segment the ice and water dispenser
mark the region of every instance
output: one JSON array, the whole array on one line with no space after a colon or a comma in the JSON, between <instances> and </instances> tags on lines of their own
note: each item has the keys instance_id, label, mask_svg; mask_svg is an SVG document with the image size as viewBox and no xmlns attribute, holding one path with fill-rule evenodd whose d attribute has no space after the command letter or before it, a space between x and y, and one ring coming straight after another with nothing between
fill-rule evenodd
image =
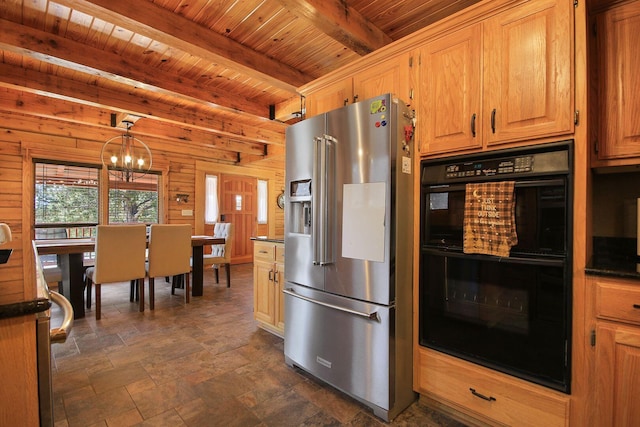
<instances>
[{"instance_id":1,"label":"ice and water dispenser","mask_svg":"<svg viewBox=\"0 0 640 427\"><path fill-rule=\"evenodd\" d=\"M292 181L289 190L289 198L291 213L289 219L291 223L289 227L290 232L310 235L311 233L312 216L311 193L311 179L306 180Z\"/></svg>"}]
</instances>

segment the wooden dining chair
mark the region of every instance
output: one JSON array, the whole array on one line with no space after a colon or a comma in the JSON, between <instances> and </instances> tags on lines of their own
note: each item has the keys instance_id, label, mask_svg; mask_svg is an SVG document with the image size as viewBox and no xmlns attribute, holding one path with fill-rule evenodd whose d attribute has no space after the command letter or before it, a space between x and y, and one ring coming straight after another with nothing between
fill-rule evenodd
<instances>
[{"instance_id":1,"label":"wooden dining chair","mask_svg":"<svg viewBox=\"0 0 640 427\"><path fill-rule=\"evenodd\" d=\"M190 303L189 277L190 269L190 259L192 250L191 243L191 233L192 229L190 224L152 224L150 230L149 236L148 257L148 262L146 268L149 281L149 305L151 310L154 310L155 288L154 278L159 277L164 277L184 275L185 291L185 303Z\"/></svg>"},{"instance_id":2,"label":"wooden dining chair","mask_svg":"<svg viewBox=\"0 0 640 427\"><path fill-rule=\"evenodd\" d=\"M225 244L211 245L212 249L212 253L203 255L203 262L204 266L213 265L215 272L216 283L219 283L219 266L224 264L227 278L227 287L230 287L230 269L232 249L233 239L233 223L216 223L214 226L214 232L213 236L223 238L225 239Z\"/></svg>"},{"instance_id":3,"label":"wooden dining chair","mask_svg":"<svg viewBox=\"0 0 640 427\"><path fill-rule=\"evenodd\" d=\"M144 311L144 292L146 237L146 229L144 223L134 225L97 225L95 244L95 266L87 268L85 274L87 282L87 289L91 289L91 284L95 284L95 301L96 321L101 319L101 285L109 283L136 281L139 292L140 312Z\"/></svg>"}]
</instances>

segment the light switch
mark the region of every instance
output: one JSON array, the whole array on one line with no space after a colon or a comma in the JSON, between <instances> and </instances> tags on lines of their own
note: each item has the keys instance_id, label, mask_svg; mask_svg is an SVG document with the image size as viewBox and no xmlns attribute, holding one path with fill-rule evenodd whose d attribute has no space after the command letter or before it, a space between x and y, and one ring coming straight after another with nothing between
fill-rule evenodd
<instances>
[{"instance_id":1,"label":"light switch","mask_svg":"<svg viewBox=\"0 0 640 427\"><path fill-rule=\"evenodd\" d=\"M193 210L189 209L183 209L181 212L183 217L186 216L193 216Z\"/></svg>"}]
</instances>

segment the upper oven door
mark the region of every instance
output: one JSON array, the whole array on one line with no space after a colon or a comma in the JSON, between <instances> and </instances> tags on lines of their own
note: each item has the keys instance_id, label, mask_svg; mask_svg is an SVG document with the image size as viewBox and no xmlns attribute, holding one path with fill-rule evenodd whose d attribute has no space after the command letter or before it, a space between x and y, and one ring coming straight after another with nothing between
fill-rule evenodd
<instances>
[{"instance_id":1,"label":"upper oven door","mask_svg":"<svg viewBox=\"0 0 640 427\"><path fill-rule=\"evenodd\" d=\"M511 255L555 255L564 256L567 252L568 222L568 193L566 175L539 179L518 180L515 185L516 201L515 215L518 244L511 249ZM463 228L465 197L465 184L443 185L423 186L421 195L422 235L422 246L450 250L463 250Z\"/></svg>"}]
</instances>

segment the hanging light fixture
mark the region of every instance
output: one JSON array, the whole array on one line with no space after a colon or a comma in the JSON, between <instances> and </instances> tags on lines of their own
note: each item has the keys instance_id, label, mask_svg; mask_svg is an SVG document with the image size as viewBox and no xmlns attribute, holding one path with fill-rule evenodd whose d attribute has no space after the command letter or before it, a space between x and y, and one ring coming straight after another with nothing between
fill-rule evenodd
<instances>
[{"instance_id":1,"label":"hanging light fixture","mask_svg":"<svg viewBox=\"0 0 640 427\"><path fill-rule=\"evenodd\" d=\"M134 136L130 131L134 123L133 121L125 120L122 123L126 125L126 132L119 136L114 137L106 141L103 146L101 152L101 160L103 165L108 168L109 174L118 180L128 182L140 178L150 171L152 164L152 156L149 147L142 141Z\"/></svg>"}]
</instances>

